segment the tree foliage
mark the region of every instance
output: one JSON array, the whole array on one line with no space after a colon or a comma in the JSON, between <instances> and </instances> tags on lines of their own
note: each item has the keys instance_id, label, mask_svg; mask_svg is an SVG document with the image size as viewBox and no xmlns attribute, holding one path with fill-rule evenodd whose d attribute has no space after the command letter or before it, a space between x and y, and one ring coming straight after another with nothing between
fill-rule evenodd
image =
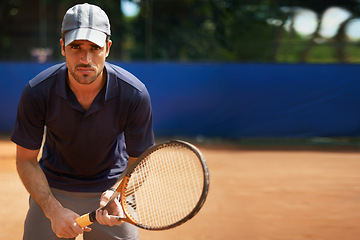
<instances>
[{"instance_id":1,"label":"tree foliage","mask_svg":"<svg viewBox=\"0 0 360 240\"><path fill-rule=\"evenodd\" d=\"M360 61L360 56L357 44L347 41L345 34L346 25L352 20L360 16L360 3L356 0L198 0L126 0L139 4L140 12L136 17L125 17L121 10L121 0L90 0L86 2L98 5L106 11L111 21L113 44L110 59L129 61L206 61L269 62L355 62ZM53 61L62 59L59 49L60 30L62 18L66 10L73 5L84 1L57 0L2 0L2 9L0 13L0 60L31 60L31 50L35 48L46 48L52 50ZM319 30L322 23L321 16L330 6L337 6L350 10L352 17L342 23L336 36L319 44ZM318 27L312 36L305 38L297 34L292 27L294 16L300 7L313 10L318 16ZM42 23L41 19L46 19L46 23ZM286 23L289 27L285 28Z\"/></svg>"}]
</instances>

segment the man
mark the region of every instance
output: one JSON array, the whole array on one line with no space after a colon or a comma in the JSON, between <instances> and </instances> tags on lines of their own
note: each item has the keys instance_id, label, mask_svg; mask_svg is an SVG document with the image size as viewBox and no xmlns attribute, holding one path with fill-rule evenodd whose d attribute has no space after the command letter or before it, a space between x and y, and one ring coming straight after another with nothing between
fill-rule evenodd
<instances>
[{"instance_id":1,"label":"man","mask_svg":"<svg viewBox=\"0 0 360 240\"><path fill-rule=\"evenodd\" d=\"M55 239L64 238L73 239L84 232L84 239L138 239L138 233L136 227L116 219L114 215L118 216L122 214L119 202L115 200L110 209L97 212L97 223L82 229L76 224L75 219L83 214L105 205L114 190L109 190L126 167L127 163L135 160L144 151L155 144L152 126L152 114L150 98L146 88L137 78L121 68L105 62L111 48L110 25L107 15L97 6L82 3L71 8L65 14L62 25L61 51L67 62L47 69L30 81L24 89L19 103L17 117L11 140L17 144L16 162L18 173L24 185L30 194L30 205L24 228L24 239ZM37 160L45 129L46 133L41 159Z\"/></svg>"}]
</instances>

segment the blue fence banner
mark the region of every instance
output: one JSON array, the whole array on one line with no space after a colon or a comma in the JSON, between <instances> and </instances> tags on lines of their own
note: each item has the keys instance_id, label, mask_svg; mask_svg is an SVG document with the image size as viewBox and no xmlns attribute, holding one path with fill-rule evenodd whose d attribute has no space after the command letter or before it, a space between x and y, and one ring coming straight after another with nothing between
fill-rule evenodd
<instances>
[{"instance_id":1,"label":"blue fence banner","mask_svg":"<svg viewBox=\"0 0 360 240\"><path fill-rule=\"evenodd\" d=\"M360 79L359 75L360 65L354 64L282 64L228 63L168 63L164 62L136 63L112 62L135 74L147 87L151 96L153 108L155 135L162 136L244 138L296 138L319 137L358 137L360 133ZM1 98L0 105L0 132L11 132L15 120L17 104L23 88L29 80L53 64L19 63L0 63L0 68L2 75L0 94Z\"/></svg>"}]
</instances>

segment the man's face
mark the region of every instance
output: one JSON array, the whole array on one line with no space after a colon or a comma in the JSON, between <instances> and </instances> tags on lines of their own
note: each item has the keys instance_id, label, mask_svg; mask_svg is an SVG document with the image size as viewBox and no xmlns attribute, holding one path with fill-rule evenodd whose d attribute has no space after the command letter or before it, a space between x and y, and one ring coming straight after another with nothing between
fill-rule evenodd
<instances>
[{"instance_id":1,"label":"man's face","mask_svg":"<svg viewBox=\"0 0 360 240\"><path fill-rule=\"evenodd\" d=\"M111 41L107 42L104 47L100 47L92 42L85 40L76 40L68 44L64 49L64 41L60 39L62 55L65 56L68 69L69 73L69 77L73 77L78 83L83 84L90 84L96 80L101 75L103 71L106 58L109 54L111 43Z\"/></svg>"}]
</instances>

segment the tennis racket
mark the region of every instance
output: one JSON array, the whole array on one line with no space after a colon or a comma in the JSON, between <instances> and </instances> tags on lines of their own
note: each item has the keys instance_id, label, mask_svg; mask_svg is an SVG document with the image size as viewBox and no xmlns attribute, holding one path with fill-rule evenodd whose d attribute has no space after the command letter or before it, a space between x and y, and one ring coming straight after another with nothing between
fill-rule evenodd
<instances>
[{"instance_id":1,"label":"tennis racket","mask_svg":"<svg viewBox=\"0 0 360 240\"><path fill-rule=\"evenodd\" d=\"M110 199L107 205L120 195L120 202L126 218L118 218L124 221L143 229L152 230L163 230L172 228L180 225L187 221L197 214L205 202L209 188L210 177L208 167L204 157L196 147L184 141L175 140L167 142L155 146L145 151L130 167L129 165L119 179L120 184ZM96 221L96 210L76 219L77 224L81 227L85 227Z\"/></svg>"}]
</instances>

